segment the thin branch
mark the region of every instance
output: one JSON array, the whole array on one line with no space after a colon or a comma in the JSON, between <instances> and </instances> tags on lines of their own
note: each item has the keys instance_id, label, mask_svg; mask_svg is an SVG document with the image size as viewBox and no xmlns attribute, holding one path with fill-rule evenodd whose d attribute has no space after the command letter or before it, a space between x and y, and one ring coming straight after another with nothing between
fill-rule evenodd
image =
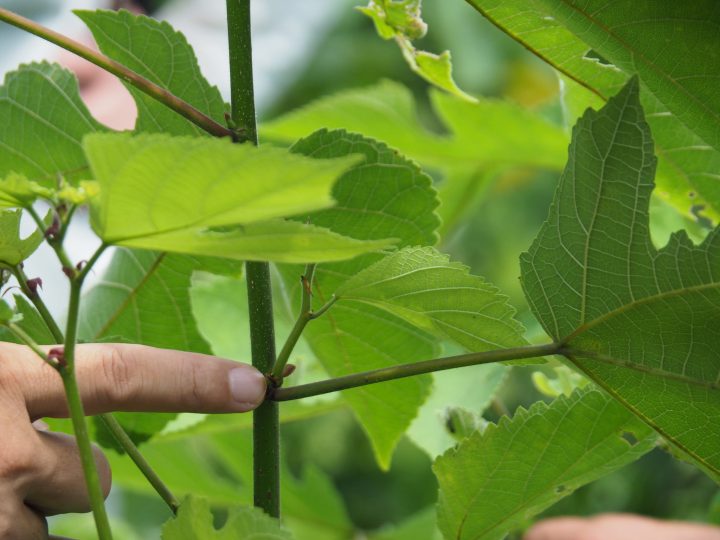
<instances>
[{"instance_id":1,"label":"thin branch","mask_svg":"<svg viewBox=\"0 0 720 540\"><path fill-rule=\"evenodd\" d=\"M120 63L66 36L54 31L4 8L0 8L0 20L26 31L73 53L120 78L120 79L160 102L212 135L220 137L235 137L235 133L172 93L147 79Z\"/></svg>"},{"instance_id":2,"label":"thin branch","mask_svg":"<svg viewBox=\"0 0 720 540\"><path fill-rule=\"evenodd\" d=\"M11 333L32 350L39 357L47 364L54 369L57 369L57 364L52 361L48 356L23 329L14 323L10 322L5 325Z\"/></svg>"},{"instance_id":3,"label":"thin branch","mask_svg":"<svg viewBox=\"0 0 720 540\"><path fill-rule=\"evenodd\" d=\"M179 506L177 499L163 482L113 415L109 413L97 415L108 430L115 438L118 443L131 459L158 494L166 503L172 512L176 513ZM30 290L27 284L28 279L21 266L11 268L14 274L26 296L30 299L57 343L60 344L64 342L64 336L62 331L39 294ZM88 262L85 268L91 269L104 248L100 248ZM55 364L48 362L55 368Z\"/></svg>"},{"instance_id":4,"label":"thin branch","mask_svg":"<svg viewBox=\"0 0 720 540\"><path fill-rule=\"evenodd\" d=\"M111 434L112 434L134 463L138 467L155 490L165 502L173 513L177 513L180 504L177 499L156 473L119 423L111 414L105 414L98 416Z\"/></svg>"},{"instance_id":5,"label":"thin branch","mask_svg":"<svg viewBox=\"0 0 720 540\"><path fill-rule=\"evenodd\" d=\"M297 386L285 388L276 388L269 394L269 399L276 401L288 401L388 381L432 372L474 365L493 363L559 354L563 354L563 349L561 345L554 343L550 344L504 349L446 357L422 362L398 365Z\"/></svg>"}]
</instances>

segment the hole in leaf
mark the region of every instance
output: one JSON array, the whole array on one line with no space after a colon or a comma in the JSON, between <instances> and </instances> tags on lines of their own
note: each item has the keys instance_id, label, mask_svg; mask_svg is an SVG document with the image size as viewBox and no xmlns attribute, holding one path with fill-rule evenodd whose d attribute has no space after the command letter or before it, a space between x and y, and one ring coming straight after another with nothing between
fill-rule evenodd
<instances>
[{"instance_id":1,"label":"hole in leaf","mask_svg":"<svg viewBox=\"0 0 720 540\"><path fill-rule=\"evenodd\" d=\"M555 487L555 493L558 494L564 493L566 491L566 487L563 485L559 485Z\"/></svg>"},{"instance_id":2,"label":"hole in leaf","mask_svg":"<svg viewBox=\"0 0 720 540\"><path fill-rule=\"evenodd\" d=\"M593 60L603 65L610 66L615 66L613 64L602 56L596 51L591 49L586 52L584 56L585 59Z\"/></svg>"},{"instance_id":3,"label":"hole in leaf","mask_svg":"<svg viewBox=\"0 0 720 540\"><path fill-rule=\"evenodd\" d=\"M621 437L631 446L632 446L636 445L638 441L636 437L633 433L625 431L621 433Z\"/></svg>"}]
</instances>

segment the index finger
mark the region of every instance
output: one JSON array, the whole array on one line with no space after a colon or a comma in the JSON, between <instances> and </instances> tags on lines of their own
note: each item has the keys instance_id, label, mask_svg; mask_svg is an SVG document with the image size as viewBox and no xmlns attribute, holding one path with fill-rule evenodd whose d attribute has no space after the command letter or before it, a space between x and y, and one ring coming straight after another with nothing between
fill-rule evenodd
<instances>
[{"instance_id":1,"label":"index finger","mask_svg":"<svg viewBox=\"0 0 720 540\"><path fill-rule=\"evenodd\" d=\"M266 379L259 371L248 365L203 354L124 344L83 344L77 346L75 368L83 404L88 415L117 411L225 413L250 411L263 401L266 390ZM27 347L3 343L0 347L0 377L3 373L10 375L24 397L28 413L33 420L42 417L66 417L68 413L62 380L52 367L44 363Z\"/></svg>"}]
</instances>

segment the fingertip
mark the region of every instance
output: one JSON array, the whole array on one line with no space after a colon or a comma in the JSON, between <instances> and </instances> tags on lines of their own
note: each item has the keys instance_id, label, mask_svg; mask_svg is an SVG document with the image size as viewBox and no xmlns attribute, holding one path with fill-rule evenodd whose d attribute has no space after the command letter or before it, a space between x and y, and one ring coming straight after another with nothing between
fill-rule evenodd
<instances>
[{"instance_id":1,"label":"fingertip","mask_svg":"<svg viewBox=\"0 0 720 540\"><path fill-rule=\"evenodd\" d=\"M228 373L228 381L230 392L234 407L240 412L246 412L257 408L265 399L267 388L267 381L264 375L252 366L244 365L231 369Z\"/></svg>"}]
</instances>

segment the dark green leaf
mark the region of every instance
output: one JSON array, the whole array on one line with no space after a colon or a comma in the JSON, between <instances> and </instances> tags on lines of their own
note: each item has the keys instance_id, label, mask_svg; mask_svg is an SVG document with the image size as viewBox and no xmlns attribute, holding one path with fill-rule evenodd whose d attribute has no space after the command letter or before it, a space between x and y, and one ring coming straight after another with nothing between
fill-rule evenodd
<instances>
[{"instance_id":1,"label":"dark green leaf","mask_svg":"<svg viewBox=\"0 0 720 540\"><path fill-rule=\"evenodd\" d=\"M513 529L578 488L635 460L653 448L656 438L630 412L597 390L581 390L568 397L562 397L549 404L540 401L527 410L520 409L513 418L503 417L497 425L491 424L483 432L479 431L437 459L433 467L440 485L438 523L446 538L481 540L501 540Z\"/></svg>"},{"instance_id":2,"label":"dark green leaf","mask_svg":"<svg viewBox=\"0 0 720 540\"><path fill-rule=\"evenodd\" d=\"M692 208L704 209L708 216L716 220L720 217L720 185L718 174L720 168L718 100L717 84L712 75L720 70L719 59L711 53L720 46L717 29L720 12L713 0L684 3L671 2L645 3L628 0L606 4L593 0L557 2L550 0L470 0L471 4L501 29L587 90L572 87L573 94L583 93L581 109L589 105L596 107L619 91L632 74L639 73L645 86L641 98L655 141L659 162L657 179L659 195L670 200L682 213L690 217ZM599 61L598 52L615 65ZM698 110L711 111L698 117Z\"/></svg>"},{"instance_id":3,"label":"dark green leaf","mask_svg":"<svg viewBox=\"0 0 720 540\"><path fill-rule=\"evenodd\" d=\"M529 251L521 257L523 287L531 307L550 337L567 347L567 355L579 370L606 390L707 471L717 476L720 470L720 358L717 354L717 322L720 318L720 235L716 229L700 246L694 246L683 231L672 236L667 246L658 251L652 244L649 232L648 209L656 160L653 154L653 143L638 98L638 84L634 79L599 112L587 111L574 130L568 166L562 175L548 219Z\"/></svg>"}]
</instances>

